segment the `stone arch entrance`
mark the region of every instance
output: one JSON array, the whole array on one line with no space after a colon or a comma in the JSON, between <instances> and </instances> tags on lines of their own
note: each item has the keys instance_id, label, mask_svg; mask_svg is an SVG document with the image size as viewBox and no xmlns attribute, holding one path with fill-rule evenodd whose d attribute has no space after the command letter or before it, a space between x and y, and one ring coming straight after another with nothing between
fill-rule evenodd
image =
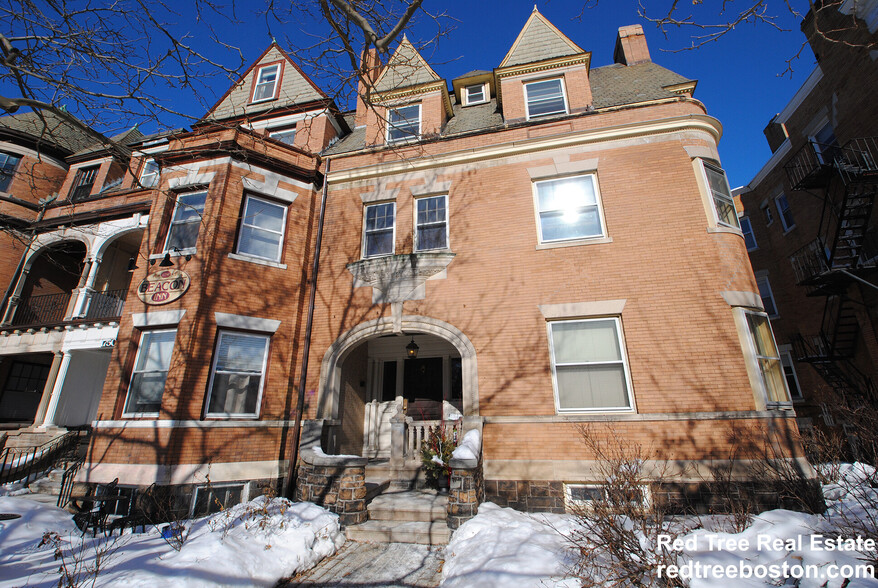
<instances>
[{"instance_id":1,"label":"stone arch entrance","mask_svg":"<svg viewBox=\"0 0 878 588\"><path fill-rule=\"evenodd\" d=\"M427 317L404 315L399 323L388 317L361 324L342 335L328 348L322 363L318 415L333 425L327 451L386 458L389 453L389 419L404 405L408 409L407 416L416 420L440 420L452 413L461 413L464 417L478 416L478 386L475 348L463 332L448 323ZM417 360L405 360L405 347L414 338L420 348Z\"/></svg>"}]
</instances>

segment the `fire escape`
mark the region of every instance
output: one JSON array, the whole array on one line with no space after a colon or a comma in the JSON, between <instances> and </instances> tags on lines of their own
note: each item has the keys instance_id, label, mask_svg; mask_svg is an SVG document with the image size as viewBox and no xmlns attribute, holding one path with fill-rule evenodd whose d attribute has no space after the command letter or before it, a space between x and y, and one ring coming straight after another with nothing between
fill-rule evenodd
<instances>
[{"instance_id":1,"label":"fire escape","mask_svg":"<svg viewBox=\"0 0 878 588\"><path fill-rule=\"evenodd\" d=\"M817 237L790 256L798 285L808 289L808 296L826 297L820 331L816 334L794 336L792 342L797 359L811 364L825 381L845 398L853 400L876 399L876 390L871 380L854 365L853 361L860 329L856 308L859 302L849 296L851 288L856 282L878 289L868 279L878 265L878 241L868 227L878 189L878 138L852 139L843 146L809 142L784 166L794 191L821 191L823 204Z\"/></svg>"}]
</instances>

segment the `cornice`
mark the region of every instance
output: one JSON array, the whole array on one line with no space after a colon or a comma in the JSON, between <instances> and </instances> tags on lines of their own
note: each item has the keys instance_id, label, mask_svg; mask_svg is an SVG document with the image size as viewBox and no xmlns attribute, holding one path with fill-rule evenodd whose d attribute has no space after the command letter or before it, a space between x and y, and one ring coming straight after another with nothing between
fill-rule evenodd
<instances>
[{"instance_id":1,"label":"cornice","mask_svg":"<svg viewBox=\"0 0 878 588\"><path fill-rule=\"evenodd\" d=\"M331 185L428 169L445 167L553 149L632 138L643 136L694 130L708 133L718 143L722 133L722 126L718 120L708 115L685 115L674 117L578 131L547 137L530 138L498 145L488 145L436 155L429 155L397 161L381 163L331 172L325 180ZM339 156L326 157L332 159Z\"/></svg>"},{"instance_id":2,"label":"cornice","mask_svg":"<svg viewBox=\"0 0 878 588\"><path fill-rule=\"evenodd\" d=\"M495 69L494 73L496 80L496 93L498 104L502 102L501 89L501 81L503 78L556 69L578 65L583 65L588 73L590 64L591 52L556 58L542 61L500 68Z\"/></svg>"},{"instance_id":3,"label":"cornice","mask_svg":"<svg viewBox=\"0 0 878 588\"><path fill-rule=\"evenodd\" d=\"M687 82L665 86L664 85L664 89L674 94L681 95L691 95L693 94L697 84L697 81L693 80Z\"/></svg>"}]
</instances>

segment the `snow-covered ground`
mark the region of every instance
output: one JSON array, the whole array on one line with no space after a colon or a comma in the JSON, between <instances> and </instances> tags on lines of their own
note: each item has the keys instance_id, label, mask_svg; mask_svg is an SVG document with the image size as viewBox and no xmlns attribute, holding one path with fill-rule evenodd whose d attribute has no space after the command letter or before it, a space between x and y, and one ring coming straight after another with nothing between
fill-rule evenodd
<instances>
[{"instance_id":1,"label":"snow-covered ground","mask_svg":"<svg viewBox=\"0 0 878 588\"><path fill-rule=\"evenodd\" d=\"M878 478L873 468L858 464L842 466L838 482L824 486L823 490L828 509L825 515L812 515L784 510L769 511L754 517L751 525L740 534L718 531L727 526L721 516L702 519L703 527L679 537L679 543L669 547L679 556L677 563L681 568L670 571L684 573L692 588L771 586L788 585L829 588L878 586L878 581L863 566L874 564L867 558L877 552L863 541L876 536L875 522L878 518L878 491L870 484ZM487 588L512 586L516 588L578 586L580 582L568 577L576 559L567 539L576 528L576 518L566 515L530 515L488 503L480 505L479 514L456 530L447 548L442 587L449 588L476 586ZM841 533L853 542L831 543ZM655 545L643 545L648 549L656 549Z\"/></svg>"},{"instance_id":2,"label":"snow-covered ground","mask_svg":"<svg viewBox=\"0 0 878 588\"><path fill-rule=\"evenodd\" d=\"M186 522L186 539L178 552L162 537L158 528L151 528L148 533L128 534L112 538L81 536L70 515L65 511L20 497L0 497L0 512L22 514L19 520L0 521L0 586L59 586L59 568L63 562L69 572L78 574L76 585L89 585L98 561L97 586L153 587L160 586L188 587L211 586L272 586L280 579L310 568L325 557L334 553L344 542L337 516L311 503L291 503L286 500L261 497L212 516Z\"/></svg>"}]
</instances>

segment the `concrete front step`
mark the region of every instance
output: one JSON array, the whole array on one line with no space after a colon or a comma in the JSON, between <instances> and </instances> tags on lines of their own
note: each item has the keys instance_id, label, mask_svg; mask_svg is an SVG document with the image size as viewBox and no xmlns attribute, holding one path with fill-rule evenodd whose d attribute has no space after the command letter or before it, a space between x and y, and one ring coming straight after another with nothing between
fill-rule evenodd
<instances>
[{"instance_id":1,"label":"concrete front step","mask_svg":"<svg viewBox=\"0 0 878 588\"><path fill-rule=\"evenodd\" d=\"M406 522L410 521L435 522L446 520L447 495L425 490L423 491L386 492L375 497L368 506L370 520Z\"/></svg>"},{"instance_id":2,"label":"concrete front step","mask_svg":"<svg viewBox=\"0 0 878 588\"><path fill-rule=\"evenodd\" d=\"M412 521L407 522L376 520L371 520L358 525L347 527L346 535L349 540L364 542L411 543L429 545L443 545L447 544L452 533L444 521L434 522Z\"/></svg>"}]
</instances>

